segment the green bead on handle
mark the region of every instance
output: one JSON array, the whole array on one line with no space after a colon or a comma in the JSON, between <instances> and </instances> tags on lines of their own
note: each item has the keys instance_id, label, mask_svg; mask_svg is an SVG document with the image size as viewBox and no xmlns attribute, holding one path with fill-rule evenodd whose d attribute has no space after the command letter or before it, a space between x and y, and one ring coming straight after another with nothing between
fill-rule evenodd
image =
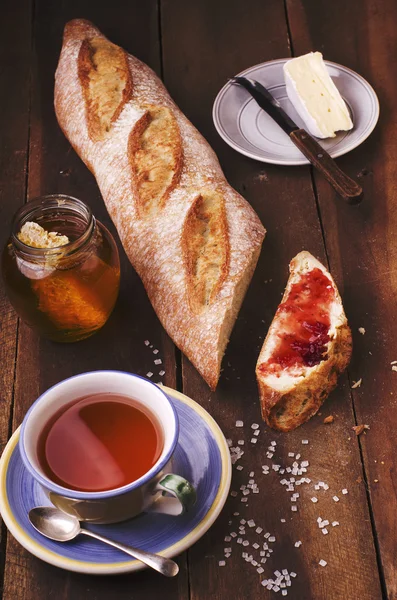
<instances>
[{"instance_id":1,"label":"green bead on handle","mask_svg":"<svg viewBox=\"0 0 397 600\"><path fill-rule=\"evenodd\" d=\"M181 505L181 510L180 514L183 514L192 508L196 502L197 496L194 487L184 478L175 474L167 474L157 483L156 489L163 491L163 495L169 493L177 499Z\"/></svg>"}]
</instances>

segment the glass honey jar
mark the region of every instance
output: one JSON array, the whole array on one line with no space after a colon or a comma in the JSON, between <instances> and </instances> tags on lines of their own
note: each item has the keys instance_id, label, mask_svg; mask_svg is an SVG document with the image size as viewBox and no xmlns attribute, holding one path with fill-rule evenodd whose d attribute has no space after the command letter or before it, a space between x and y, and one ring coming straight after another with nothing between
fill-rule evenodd
<instances>
[{"instance_id":1,"label":"glass honey jar","mask_svg":"<svg viewBox=\"0 0 397 600\"><path fill-rule=\"evenodd\" d=\"M91 336L105 324L114 307L119 292L120 270L118 250L112 235L93 215L89 207L81 201L69 196L59 194L41 197L28 202L15 215L11 236L4 249L2 257L2 272L6 291L15 310L26 323L40 334L54 341L63 342L74 342ZM32 227L43 235L38 242L34 236L27 241L22 233ZM44 238L48 246L42 246Z\"/></svg>"}]
</instances>

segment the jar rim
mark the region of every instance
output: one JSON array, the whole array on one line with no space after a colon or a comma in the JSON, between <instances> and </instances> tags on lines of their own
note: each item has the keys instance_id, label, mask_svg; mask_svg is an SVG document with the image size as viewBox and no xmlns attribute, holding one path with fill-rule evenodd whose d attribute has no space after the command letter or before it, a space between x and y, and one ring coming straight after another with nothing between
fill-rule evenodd
<instances>
[{"instance_id":1,"label":"jar rim","mask_svg":"<svg viewBox=\"0 0 397 600\"><path fill-rule=\"evenodd\" d=\"M12 242L15 248L24 254L39 259L44 257L61 255L64 257L69 256L78 250L80 250L91 237L95 226L95 218L89 206L81 200L72 196L64 194L49 194L35 197L22 206L16 213L13 218L11 235ZM63 206L80 214L86 222L85 230L75 240L71 241L64 245L47 248L39 248L27 245L18 238L18 234L23 224L30 220L34 221L34 215L41 210L55 208L62 209Z\"/></svg>"}]
</instances>

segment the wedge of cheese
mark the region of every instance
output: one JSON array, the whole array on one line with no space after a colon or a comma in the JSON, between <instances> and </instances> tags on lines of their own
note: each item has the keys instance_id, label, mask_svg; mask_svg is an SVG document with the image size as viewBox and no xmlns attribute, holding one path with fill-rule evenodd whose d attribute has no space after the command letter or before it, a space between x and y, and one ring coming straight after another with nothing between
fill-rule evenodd
<instances>
[{"instance_id":1,"label":"wedge of cheese","mask_svg":"<svg viewBox=\"0 0 397 600\"><path fill-rule=\"evenodd\" d=\"M308 131L317 138L335 137L335 132L351 130L353 126L347 106L330 76L324 63L321 52L312 52L305 55L287 61L284 66L284 73L287 92L289 99L304 122Z\"/></svg>"}]
</instances>

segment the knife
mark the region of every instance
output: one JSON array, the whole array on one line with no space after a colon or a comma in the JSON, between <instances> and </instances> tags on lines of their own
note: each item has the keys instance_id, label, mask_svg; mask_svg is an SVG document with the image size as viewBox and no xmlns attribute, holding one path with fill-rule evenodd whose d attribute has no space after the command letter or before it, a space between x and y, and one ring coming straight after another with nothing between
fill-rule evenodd
<instances>
[{"instance_id":1,"label":"knife","mask_svg":"<svg viewBox=\"0 0 397 600\"><path fill-rule=\"evenodd\" d=\"M280 126L309 161L315 167L320 171L334 188L340 196L344 198L349 204L357 204L361 201L363 194L362 188L342 171L328 153L322 147L305 129L299 128L283 109L280 104L270 93L266 88L257 81L242 77L237 76L230 79L230 82L238 84L245 88L255 100L260 107Z\"/></svg>"}]
</instances>

